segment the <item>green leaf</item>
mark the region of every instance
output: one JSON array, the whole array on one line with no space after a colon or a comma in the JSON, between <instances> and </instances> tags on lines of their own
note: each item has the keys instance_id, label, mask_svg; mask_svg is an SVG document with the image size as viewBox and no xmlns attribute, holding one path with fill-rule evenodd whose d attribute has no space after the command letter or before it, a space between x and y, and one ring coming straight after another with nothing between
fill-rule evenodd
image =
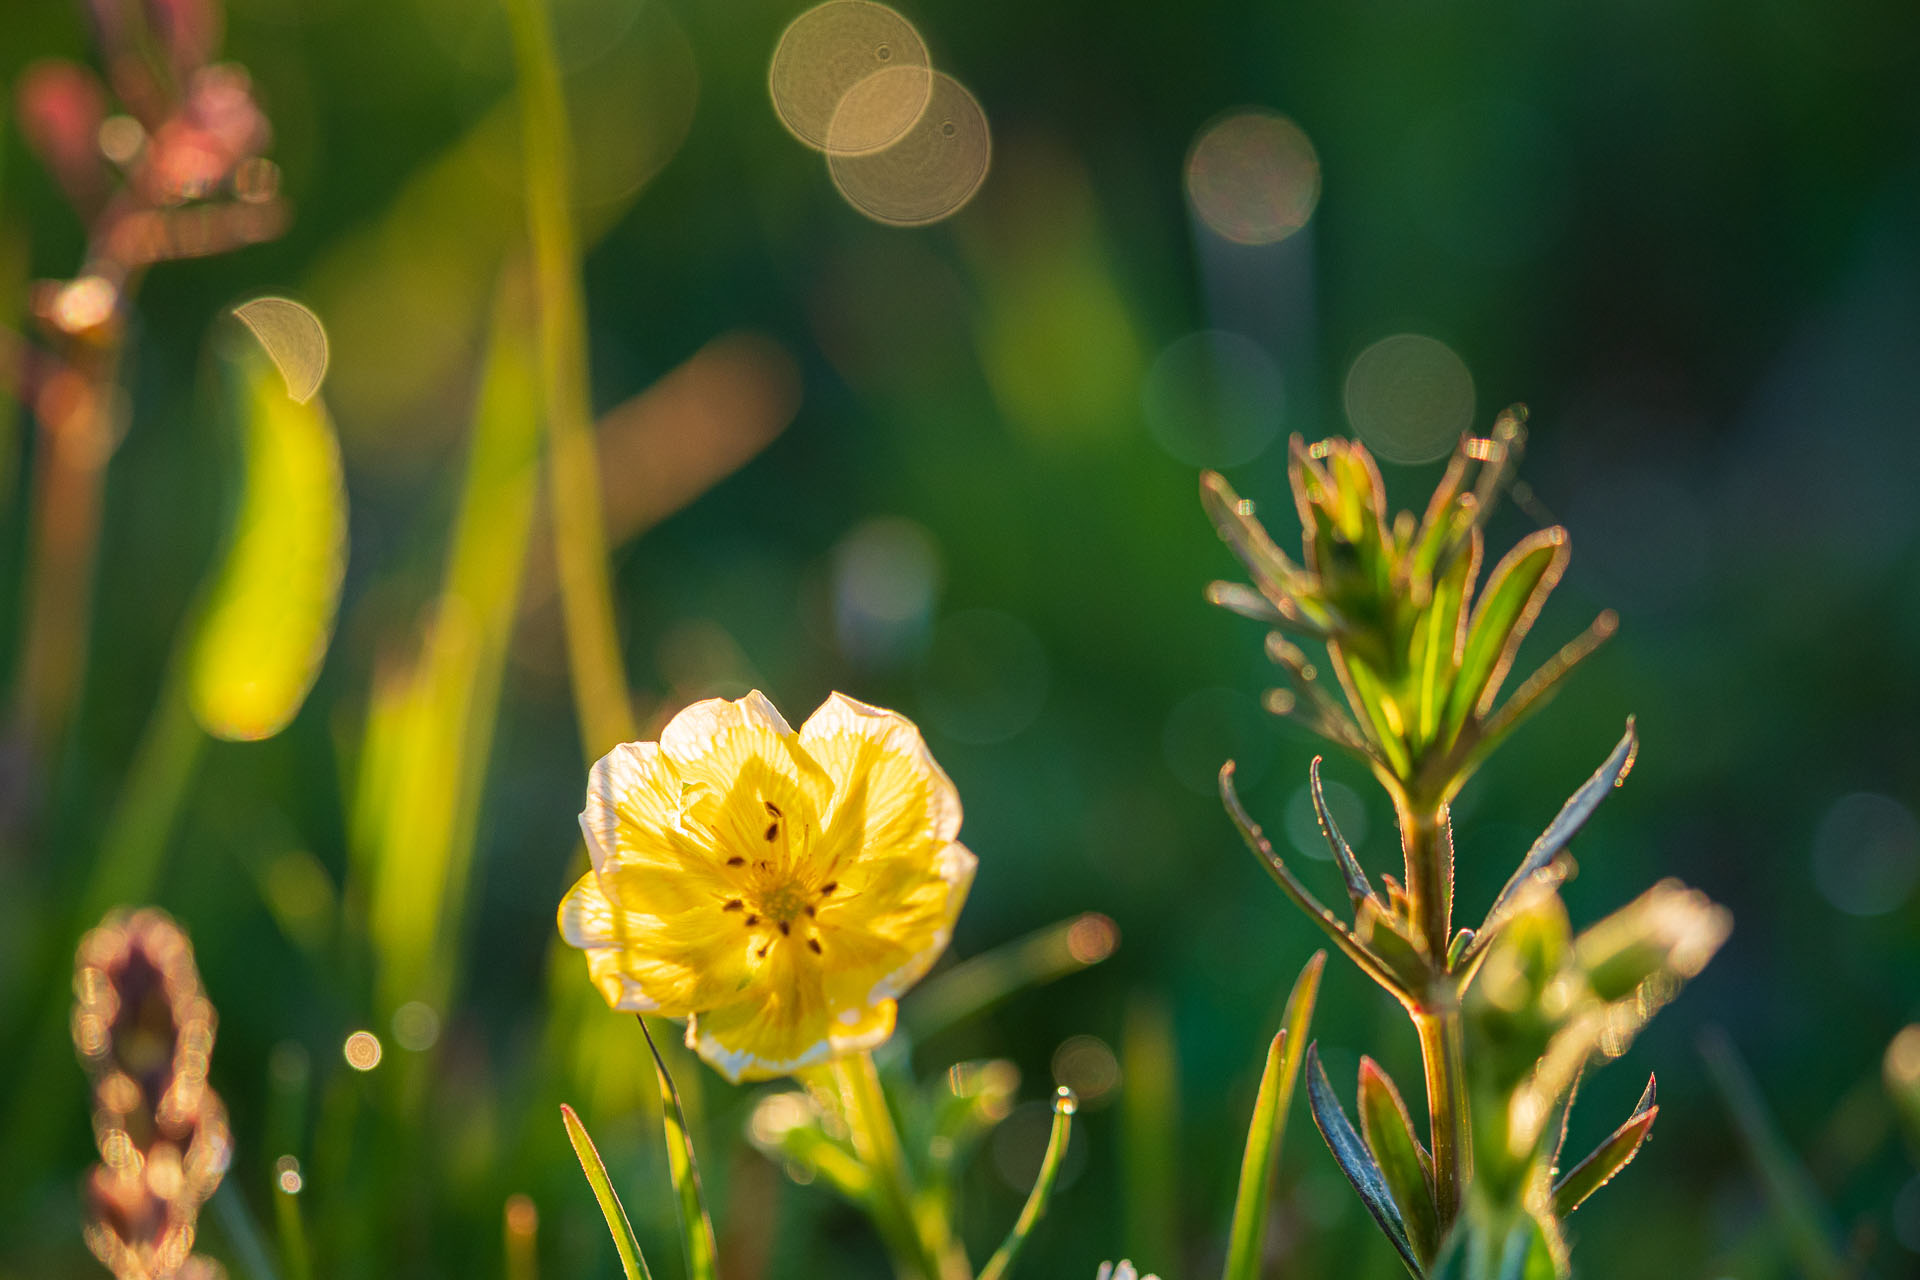
<instances>
[{"instance_id":1,"label":"green leaf","mask_svg":"<svg viewBox=\"0 0 1920 1280\"><path fill-rule=\"evenodd\" d=\"M1396 776L1409 777L1413 768L1407 746L1408 732L1407 718L1397 699L1368 662L1359 656L1348 654L1338 643L1328 642L1329 660L1343 680L1349 698L1361 713L1363 726L1370 730L1369 739L1377 746Z\"/></svg>"},{"instance_id":2,"label":"green leaf","mask_svg":"<svg viewBox=\"0 0 1920 1280\"><path fill-rule=\"evenodd\" d=\"M1361 1057L1357 1096L1362 1136L1404 1218L1412 1245L1423 1262L1430 1262L1437 1253L1441 1235L1438 1212L1434 1199L1432 1159L1416 1137L1410 1113L1392 1080L1370 1057Z\"/></svg>"},{"instance_id":3,"label":"green leaf","mask_svg":"<svg viewBox=\"0 0 1920 1280\"><path fill-rule=\"evenodd\" d=\"M863 1209L869 1209L874 1177L853 1152L846 1141L829 1135L813 1096L805 1091L786 1091L763 1095L753 1107L746 1129L750 1142L771 1160L820 1179L849 1202Z\"/></svg>"},{"instance_id":4,"label":"green leaf","mask_svg":"<svg viewBox=\"0 0 1920 1280\"><path fill-rule=\"evenodd\" d=\"M1305 1061L1310 1108L1316 1123L1340 1167L1376 1223L1391 1242L1412 1275L1424 1278L1422 1265L1410 1239L1405 1221L1375 1160L1347 1118L1318 1059L1316 1045L1309 1045Z\"/></svg>"},{"instance_id":5,"label":"green leaf","mask_svg":"<svg viewBox=\"0 0 1920 1280\"><path fill-rule=\"evenodd\" d=\"M1557 526L1536 532L1521 541L1494 569L1474 611L1464 648L1460 671L1449 694L1443 729L1443 740L1454 741L1470 718L1488 713L1517 649L1565 567L1568 556L1566 531Z\"/></svg>"},{"instance_id":6,"label":"green leaf","mask_svg":"<svg viewBox=\"0 0 1920 1280\"><path fill-rule=\"evenodd\" d=\"M1228 761L1221 767L1220 788L1223 804L1247 845L1290 899L1322 928L1342 952L1373 979L1398 997L1406 995L1403 982L1336 917L1315 898L1288 868L1242 805L1233 784L1234 762Z\"/></svg>"},{"instance_id":7,"label":"green leaf","mask_svg":"<svg viewBox=\"0 0 1920 1280\"><path fill-rule=\"evenodd\" d=\"M562 1104L561 1111L567 1134L604 1217L618 1253L626 1280L651 1280L650 1274L627 1216L594 1144L579 1118L569 1105Z\"/></svg>"},{"instance_id":8,"label":"green leaf","mask_svg":"<svg viewBox=\"0 0 1920 1280\"><path fill-rule=\"evenodd\" d=\"M1202 506L1219 535L1247 568L1255 587L1284 617L1291 609L1296 620L1322 635L1327 633L1329 620L1315 602L1310 578L1279 549L1254 513L1253 503L1242 499L1217 472L1203 472L1200 483Z\"/></svg>"},{"instance_id":9,"label":"green leaf","mask_svg":"<svg viewBox=\"0 0 1920 1280\"><path fill-rule=\"evenodd\" d=\"M1416 707L1418 742L1432 742L1439 732L1442 714L1459 668L1467 632L1469 595L1478 576L1483 540L1477 529L1471 532L1465 554L1456 556L1435 586L1415 632L1411 667L1419 679Z\"/></svg>"},{"instance_id":10,"label":"green leaf","mask_svg":"<svg viewBox=\"0 0 1920 1280\"><path fill-rule=\"evenodd\" d=\"M1258 1280L1271 1190L1292 1099L1303 1057L1302 1049L1314 1008L1327 953L1319 950L1304 965L1289 996L1282 1026L1270 1044L1248 1131L1235 1203L1223 1280Z\"/></svg>"},{"instance_id":11,"label":"green leaf","mask_svg":"<svg viewBox=\"0 0 1920 1280\"><path fill-rule=\"evenodd\" d=\"M1491 715L1482 725L1467 757L1463 772L1471 770L1538 709L1544 706L1558 690L1563 679L1614 634L1618 627L1618 616L1611 610L1604 610L1582 634L1562 647L1557 654L1526 679L1507 702Z\"/></svg>"},{"instance_id":12,"label":"green leaf","mask_svg":"<svg viewBox=\"0 0 1920 1280\"><path fill-rule=\"evenodd\" d=\"M1517 894L1521 886L1537 872L1547 867L1577 834L1605 798L1627 778L1637 754L1637 738L1633 719L1629 718L1624 734L1601 766L1568 800L1540 837L1533 843L1520 865L1497 896L1487 919L1490 926L1496 913Z\"/></svg>"},{"instance_id":13,"label":"green leaf","mask_svg":"<svg viewBox=\"0 0 1920 1280\"><path fill-rule=\"evenodd\" d=\"M1069 1142L1072 1116L1077 1109L1077 1099L1072 1090L1062 1086L1056 1092L1053 1124L1041 1168L1019 1217L1000 1247L979 1274L979 1280L1004 1280L1016 1260L1027 1238L1045 1211Z\"/></svg>"},{"instance_id":14,"label":"green leaf","mask_svg":"<svg viewBox=\"0 0 1920 1280\"><path fill-rule=\"evenodd\" d=\"M1320 778L1321 757L1315 756L1310 765L1310 791L1316 816L1322 833L1344 878L1349 896L1356 909L1362 901L1376 896L1364 871L1359 865L1350 845L1340 830L1325 799Z\"/></svg>"},{"instance_id":15,"label":"green leaf","mask_svg":"<svg viewBox=\"0 0 1920 1280\"><path fill-rule=\"evenodd\" d=\"M264 359L247 359L240 369L244 475L242 493L226 558L209 591L187 661L187 697L195 718L211 735L230 740L252 741L274 736L294 717L317 675L333 629L345 564L347 512L339 445L322 401L299 403L287 397L282 380Z\"/></svg>"},{"instance_id":16,"label":"green leaf","mask_svg":"<svg viewBox=\"0 0 1920 1280\"><path fill-rule=\"evenodd\" d=\"M717 1246L706 1204L681 1098L643 1016L637 1015L653 1058L662 1105L663 1124L671 1179L677 1196L682 1239L689 1280L715 1280L717 1273Z\"/></svg>"},{"instance_id":17,"label":"green leaf","mask_svg":"<svg viewBox=\"0 0 1920 1280\"><path fill-rule=\"evenodd\" d=\"M1556 1181L1554 1188L1554 1212L1564 1218L1629 1164L1649 1135L1658 1113L1655 1082L1652 1077L1630 1117L1591 1153L1570 1171Z\"/></svg>"}]
</instances>

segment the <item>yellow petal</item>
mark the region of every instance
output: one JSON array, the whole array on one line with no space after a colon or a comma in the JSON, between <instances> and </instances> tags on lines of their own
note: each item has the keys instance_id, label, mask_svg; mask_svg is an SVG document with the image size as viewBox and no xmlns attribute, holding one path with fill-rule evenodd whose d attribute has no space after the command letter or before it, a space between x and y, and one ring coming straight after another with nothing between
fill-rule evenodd
<instances>
[{"instance_id":1,"label":"yellow petal","mask_svg":"<svg viewBox=\"0 0 1920 1280\"><path fill-rule=\"evenodd\" d=\"M924 860L893 859L877 863L858 863L849 870L845 894L838 893L818 915L830 998L837 1006L898 997L925 976L950 943L953 928L969 890L977 860L966 847L954 841Z\"/></svg>"},{"instance_id":2,"label":"yellow petal","mask_svg":"<svg viewBox=\"0 0 1920 1280\"><path fill-rule=\"evenodd\" d=\"M603 878L591 871L565 896L558 916L564 940L586 952L590 976L609 1004L618 1009L681 1016L737 998L752 978L747 955L752 939L707 899L676 915L662 916L628 909L622 904L638 896L629 889L617 901L606 894Z\"/></svg>"},{"instance_id":3,"label":"yellow petal","mask_svg":"<svg viewBox=\"0 0 1920 1280\"><path fill-rule=\"evenodd\" d=\"M885 1041L894 1031L897 1008L892 1000L832 1012L816 986L805 982L806 965L789 960L787 967L801 980L792 993L801 997L800 1005L785 1004L756 987L752 995L733 1004L697 1015L688 1025L687 1044L732 1082L770 1078L789 1074L845 1053L868 1049Z\"/></svg>"},{"instance_id":4,"label":"yellow petal","mask_svg":"<svg viewBox=\"0 0 1920 1280\"><path fill-rule=\"evenodd\" d=\"M757 689L739 700L709 699L691 705L675 716L662 731L659 748L680 781L678 803L681 825L729 854L753 855L762 845L771 817L767 804L801 825L817 825L831 786L826 776L801 747L795 733L772 705Z\"/></svg>"},{"instance_id":5,"label":"yellow petal","mask_svg":"<svg viewBox=\"0 0 1920 1280\"><path fill-rule=\"evenodd\" d=\"M877 856L941 847L956 838L963 816L957 790L930 754L916 726L898 714L834 693L809 718L799 733L799 743L832 781L833 797L824 816L827 857L846 858L858 851Z\"/></svg>"}]
</instances>

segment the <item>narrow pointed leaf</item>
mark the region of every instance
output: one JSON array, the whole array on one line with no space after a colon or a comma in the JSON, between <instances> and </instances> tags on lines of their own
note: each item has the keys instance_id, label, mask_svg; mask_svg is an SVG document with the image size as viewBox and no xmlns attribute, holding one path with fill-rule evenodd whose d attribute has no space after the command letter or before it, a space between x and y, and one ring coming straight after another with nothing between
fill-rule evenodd
<instances>
[{"instance_id":1,"label":"narrow pointed leaf","mask_svg":"<svg viewBox=\"0 0 1920 1280\"><path fill-rule=\"evenodd\" d=\"M1004 1280L1017 1258L1027 1238L1045 1211L1069 1142L1072 1117L1077 1109L1077 1099L1072 1090L1063 1086L1058 1089L1054 1104L1054 1120L1041 1168L1021 1213L1002 1244L979 1274L979 1280Z\"/></svg>"},{"instance_id":2,"label":"narrow pointed leaf","mask_svg":"<svg viewBox=\"0 0 1920 1280\"><path fill-rule=\"evenodd\" d=\"M1324 965L1326 952L1316 952L1300 973L1288 1001L1282 1027L1270 1044L1249 1127L1236 1197L1223 1280L1258 1280L1272 1184Z\"/></svg>"},{"instance_id":3,"label":"narrow pointed leaf","mask_svg":"<svg viewBox=\"0 0 1920 1280\"><path fill-rule=\"evenodd\" d=\"M1566 532L1558 526L1538 531L1520 542L1494 569L1474 611L1457 678L1449 694L1444 723L1446 740L1452 741L1472 716L1485 716L1502 683L1516 651L1542 605L1563 572L1568 556Z\"/></svg>"},{"instance_id":4,"label":"narrow pointed leaf","mask_svg":"<svg viewBox=\"0 0 1920 1280\"><path fill-rule=\"evenodd\" d=\"M1243 501L1220 474L1209 471L1201 476L1202 505L1218 533L1247 568L1259 593L1272 601L1286 600L1307 614L1307 622L1324 625L1326 619L1318 616L1306 588L1306 575L1279 548L1253 513L1252 504Z\"/></svg>"},{"instance_id":5,"label":"narrow pointed leaf","mask_svg":"<svg viewBox=\"0 0 1920 1280\"><path fill-rule=\"evenodd\" d=\"M626 1280L651 1280L650 1274L627 1216L599 1155L584 1126L570 1106L562 1103L561 1112L567 1134L604 1217L618 1253Z\"/></svg>"},{"instance_id":6,"label":"narrow pointed leaf","mask_svg":"<svg viewBox=\"0 0 1920 1280\"><path fill-rule=\"evenodd\" d=\"M1325 798L1320 778L1321 757L1315 756L1310 765L1310 792L1321 831L1344 878L1349 896L1356 910L1362 901L1376 896L1364 871L1359 865L1351 847L1339 828Z\"/></svg>"},{"instance_id":7,"label":"narrow pointed leaf","mask_svg":"<svg viewBox=\"0 0 1920 1280\"><path fill-rule=\"evenodd\" d=\"M1433 1193L1431 1158L1415 1135L1412 1119L1400 1094L1390 1077L1369 1057L1361 1057L1357 1098L1362 1136L1404 1218L1411 1243L1424 1264L1437 1255L1441 1232Z\"/></svg>"},{"instance_id":8,"label":"narrow pointed leaf","mask_svg":"<svg viewBox=\"0 0 1920 1280\"><path fill-rule=\"evenodd\" d=\"M1651 1106L1643 1111L1639 1110L1575 1167L1557 1181L1554 1187L1554 1210L1561 1218L1571 1213L1592 1194L1603 1186L1629 1164L1649 1135L1659 1111L1658 1106Z\"/></svg>"},{"instance_id":9,"label":"narrow pointed leaf","mask_svg":"<svg viewBox=\"0 0 1920 1280\"><path fill-rule=\"evenodd\" d=\"M1540 837L1534 842L1520 865L1498 895L1488 918L1488 925L1492 924L1493 916L1517 894L1521 886L1537 872L1545 869L1573 839L1607 796L1625 781L1637 754L1637 738L1633 720L1629 718L1625 732L1603 764L1568 800ZM1482 935L1489 934L1489 926L1483 926Z\"/></svg>"},{"instance_id":10,"label":"narrow pointed leaf","mask_svg":"<svg viewBox=\"0 0 1920 1280\"><path fill-rule=\"evenodd\" d=\"M1288 868L1242 805L1233 784L1234 763L1228 760L1220 771L1220 788L1223 804L1247 845L1290 899L1322 928L1342 952L1373 979L1398 997L1404 996L1404 985L1347 927L1314 897Z\"/></svg>"},{"instance_id":11,"label":"narrow pointed leaf","mask_svg":"<svg viewBox=\"0 0 1920 1280\"><path fill-rule=\"evenodd\" d=\"M676 1194L682 1238L689 1280L715 1280L717 1273L717 1248L681 1099L644 1017L637 1015L653 1057L662 1105L663 1126L671 1178Z\"/></svg>"},{"instance_id":12,"label":"narrow pointed leaf","mask_svg":"<svg viewBox=\"0 0 1920 1280\"><path fill-rule=\"evenodd\" d=\"M1466 553L1456 557L1445 574L1433 585L1433 592L1415 636L1414 670L1420 675L1416 703L1418 738L1423 743L1431 742L1439 732L1442 715L1459 668L1467 632L1468 614L1467 602L1478 575L1482 543L1478 529L1469 536Z\"/></svg>"},{"instance_id":13,"label":"narrow pointed leaf","mask_svg":"<svg viewBox=\"0 0 1920 1280\"><path fill-rule=\"evenodd\" d=\"M1375 1160L1344 1113L1317 1056L1317 1045L1308 1045L1305 1064L1310 1107L1316 1123L1342 1171L1413 1276L1424 1278L1422 1265L1410 1239L1405 1221Z\"/></svg>"},{"instance_id":14,"label":"narrow pointed leaf","mask_svg":"<svg viewBox=\"0 0 1920 1280\"><path fill-rule=\"evenodd\" d=\"M1482 727L1468 757L1470 764L1477 764L1528 718L1547 703L1558 690L1563 679L1618 630L1618 615L1607 609L1580 635L1565 645L1517 688L1511 698L1489 717Z\"/></svg>"}]
</instances>

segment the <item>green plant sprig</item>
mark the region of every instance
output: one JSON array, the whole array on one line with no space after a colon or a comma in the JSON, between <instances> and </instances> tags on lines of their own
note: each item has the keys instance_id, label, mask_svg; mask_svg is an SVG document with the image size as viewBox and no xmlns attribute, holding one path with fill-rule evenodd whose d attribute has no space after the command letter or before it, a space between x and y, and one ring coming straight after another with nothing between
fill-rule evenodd
<instances>
[{"instance_id":1,"label":"green plant sprig","mask_svg":"<svg viewBox=\"0 0 1920 1280\"><path fill-rule=\"evenodd\" d=\"M1367 764L1393 804L1402 847L1402 875L1369 876L1326 803L1315 758L1308 779L1316 814L1351 907L1350 920L1323 905L1283 861L1235 793L1231 760L1220 771L1221 800L1246 843L1279 886L1354 964L1403 1004L1419 1036L1428 1105L1428 1144L1421 1144L1394 1082L1369 1058L1360 1070L1360 1128L1348 1121L1314 1054L1307 1057L1309 1103L1331 1150L1413 1275L1564 1277L1570 1266L1559 1220L1633 1158L1658 1112L1650 1098L1588 1159L1560 1179L1558 1135L1580 1071L1594 1058L1616 1056L1640 1025L1719 947L1729 925L1722 909L1669 881L1575 939L1557 893L1572 869L1566 850L1603 799L1627 777L1639 745L1632 720L1610 754L1537 839L1477 927L1455 927L1453 800L1476 770L1618 626L1609 610L1501 700L1519 648L1568 564L1569 537L1558 525L1528 534L1481 579L1487 517L1512 479L1524 435L1525 411L1506 410L1487 437L1461 440L1421 518L1403 511L1389 519L1381 475L1366 447L1348 440L1290 441L1288 477L1303 533L1300 559L1290 558L1222 476L1202 476L1201 501L1216 529L1246 567L1251 583L1212 583L1209 600L1270 627L1266 651L1287 676L1265 705ZM1329 680L1301 643L1322 646Z\"/></svg>"}]
</instances>

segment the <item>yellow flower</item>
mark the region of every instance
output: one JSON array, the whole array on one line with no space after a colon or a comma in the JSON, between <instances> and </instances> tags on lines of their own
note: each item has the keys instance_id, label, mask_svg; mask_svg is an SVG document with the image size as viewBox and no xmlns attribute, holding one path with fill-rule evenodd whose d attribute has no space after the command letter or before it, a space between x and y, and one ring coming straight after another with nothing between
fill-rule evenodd
<instances>
[{"instance_id":1,"label":"yellow flower","mask_svg":"<svg viewBox=\"0 0 1920 1280\"><path fill-rule=\"evenodd\" d=\"M686 1043L731 1080L768 1078L880 1043L894 1030L896 998L924 975L944 949L974 873L976 857L955 840L962 819L959 797L911 721L835 693L796 732L757 690L738 700L710 699L685 708L663 729L659 742L620 745L594 765L581 819L594 868L569 891L558 912L566 942L586 951L591 978L612 1007L690 1019Z\"/></svg>"}]
</instances>

